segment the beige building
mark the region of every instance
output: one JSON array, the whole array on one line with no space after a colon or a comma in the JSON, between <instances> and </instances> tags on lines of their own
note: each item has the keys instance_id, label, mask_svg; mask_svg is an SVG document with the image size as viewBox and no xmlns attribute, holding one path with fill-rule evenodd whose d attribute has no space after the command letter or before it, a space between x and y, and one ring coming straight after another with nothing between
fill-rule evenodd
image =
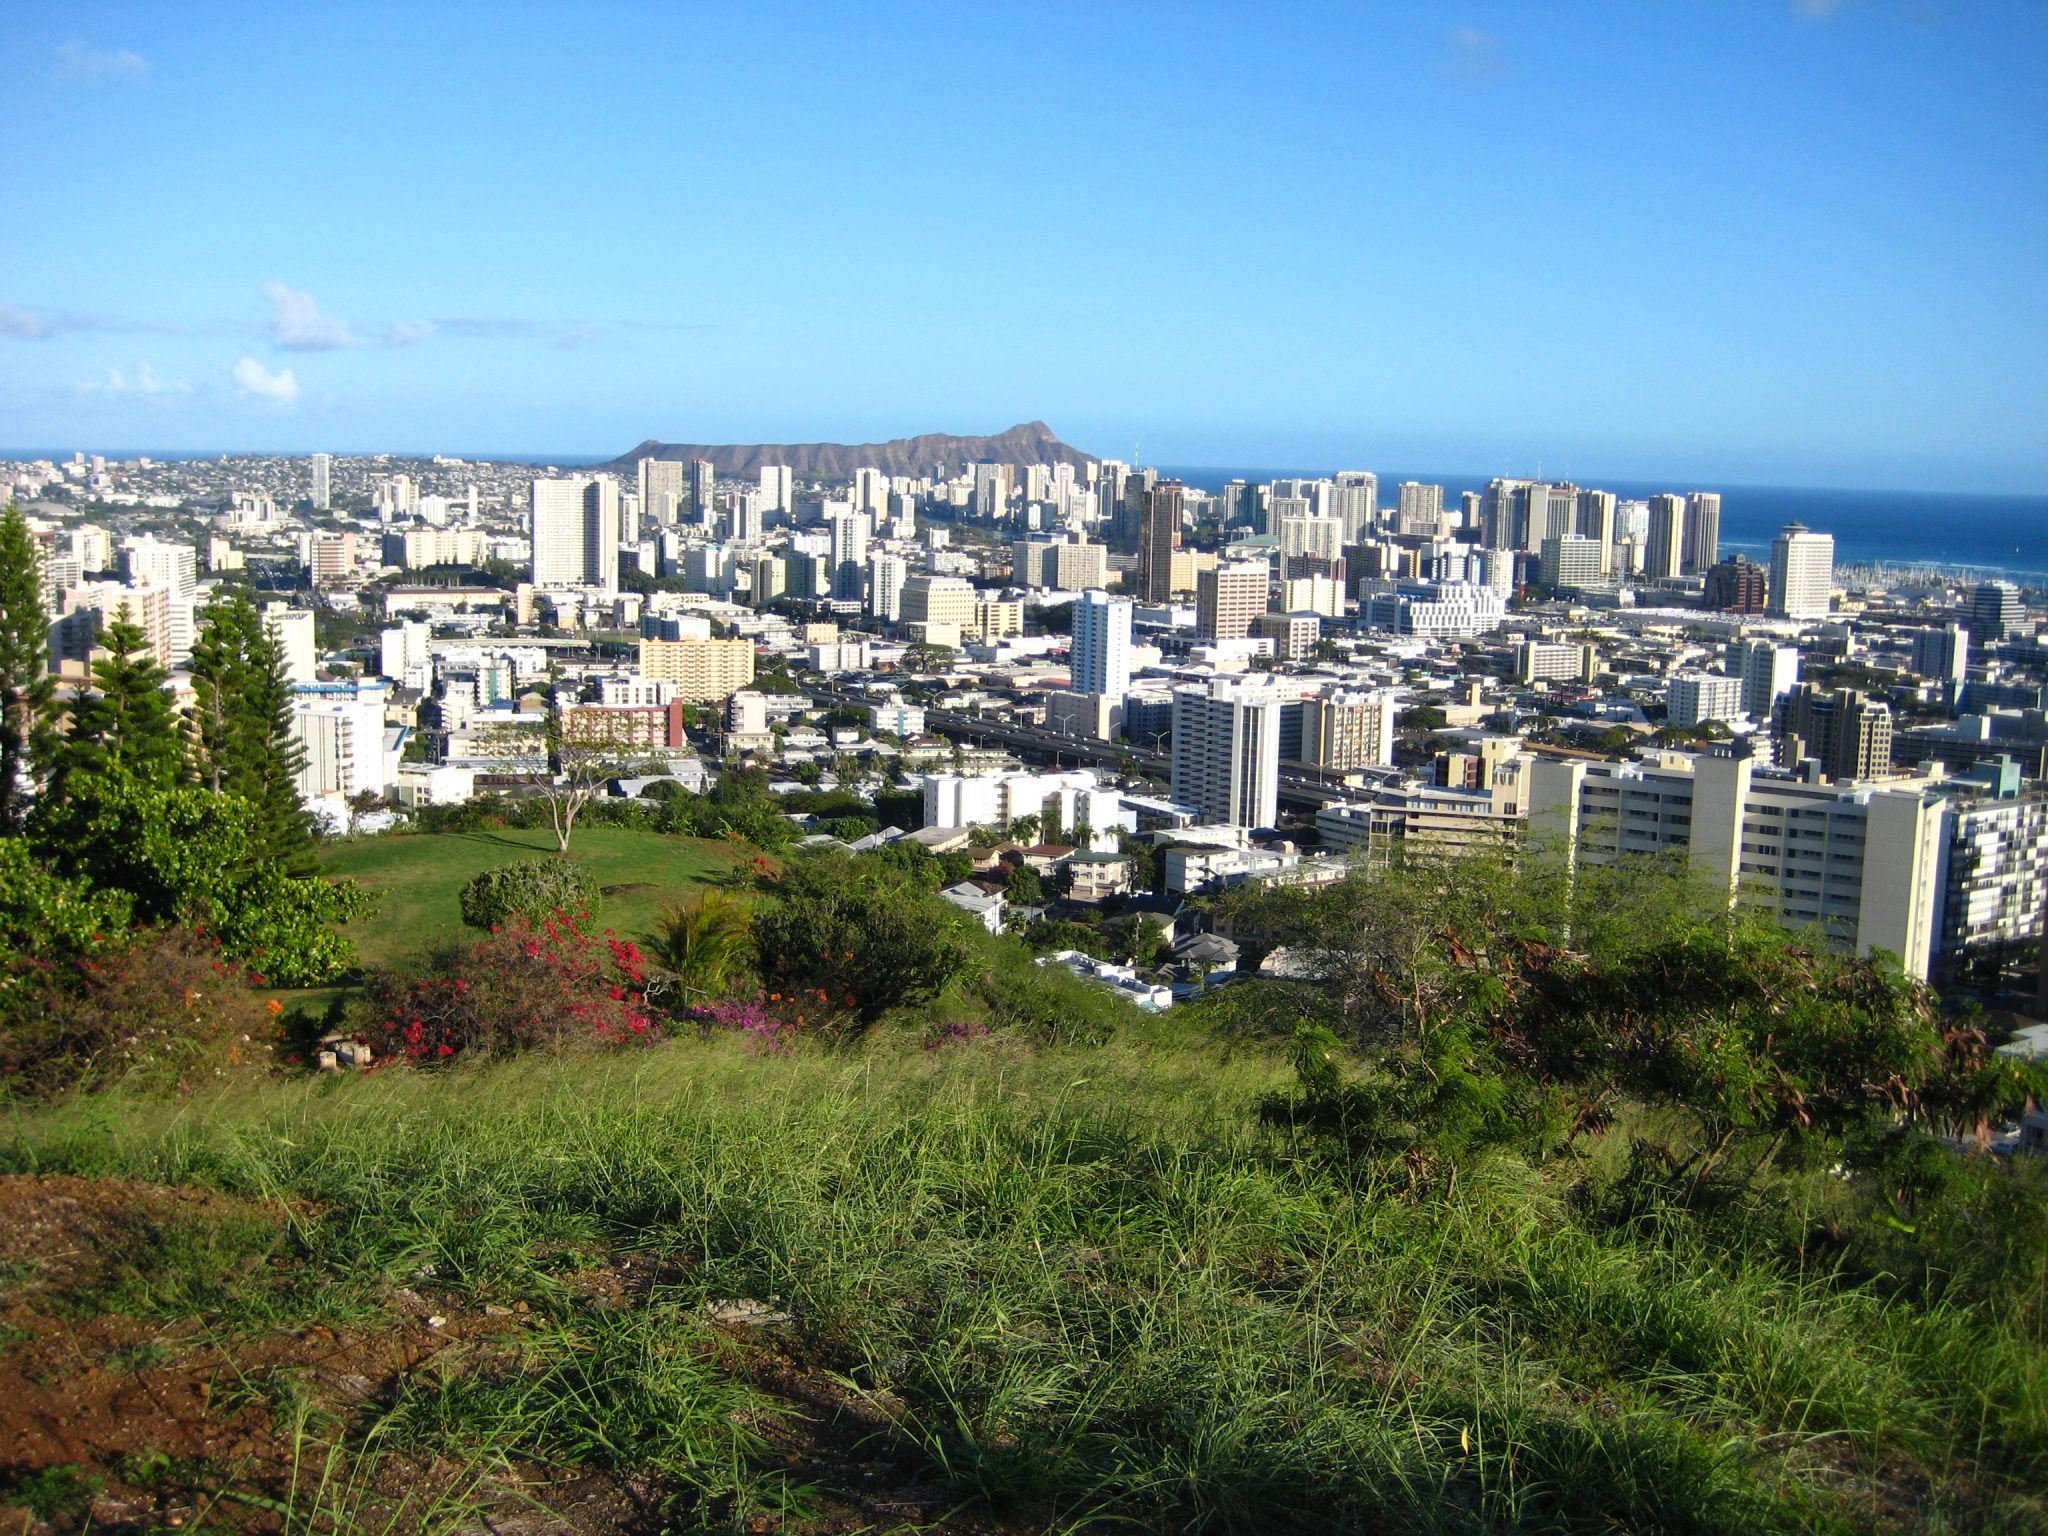
<instances>
[{"instance_id":1,"label":"beige building","mask_svg":"<svg viewBox=\"0 0 2048 1536\"><path fill-rule=\"evenodd\" d=\"M1753 759L1671 753L1654 762L1602 763L1538 759L1531 769L1530 822L1534 834L1563 838L1571 858L1605 864L1627 854L1686 850L1693 867L1723 889L1765 906L1788 928L1818 927L1832 943L1863 955L1880 948L1897 956L1909 976L1928 977L1941 899L1945 800L1923 781L1894 788L1823 784L1757 771Z\"/></svg>"},{"instance_id":2,"label":"beige building","mask_svg":"<svg viewBox=\"0 0 2048 1536\"><path fill-rule=\"evenodd\" d=\"M1262 561L1234 561L1197 573L1197 637L1206 640L1246 638L1256 618L1267 610L1270 568Z\"/></svg>"},{"instance_id":3,"label":"beige building","mask_svg":"<svg viewBox=\"0 0 2048 1536\"><path fill-rule=\"evenodd\" d=\"M642 639L639 649L639 673L648 680L675 683L678 698L686 702L723 701L753 681L755 652L752 641L743 639L676 640Z\"/></svg>"},{"instance_id":4,"label":"beige building","mask_svg":"<svg viewBox=\"0 0 2048 1536\"><path fill-rule=\"evenodd\" d=\"M975 629L977 621L975 590L969 582L959 577L921 575L908 578L903 584L901 594L901 622L905 624L950 624L963 631Z\"/></svg>"},{"instance_id":5,"label":"beige building","mask_svg":"<svg viewBox=\"0 0 2048 1536\"><path fill-rule=\"evenodd\" d=\"M1303 701L1302 760L1319 768L1343 772L1392 764L1398 696L1389 690L1339 691Z\"/></svg>"}]
</instances>

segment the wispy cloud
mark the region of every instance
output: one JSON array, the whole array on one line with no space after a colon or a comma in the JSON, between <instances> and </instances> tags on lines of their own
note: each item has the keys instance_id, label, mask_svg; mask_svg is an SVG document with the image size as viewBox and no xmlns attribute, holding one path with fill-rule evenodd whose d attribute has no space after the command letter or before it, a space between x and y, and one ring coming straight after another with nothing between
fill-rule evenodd
<instances>
[{"instance_id":1,"label":"wispy cloud","mask_svg":"<svg viewBox=\"0 0 2048 1536\"><path fill-rule=\"evenodd\" d=\"M151 362L145 359L138 362L131 376L118 367L109 367L103 380L84 387L89 391L113 394L137 394L148 396L184 394L193 392L193 384L183 377L166 378L157 373Z\"/></svg>"},{"instance_id":2,"label":"wispy cloud","mask_svg":"<svg viewBox=\"0 0 2048 1536\"><path fill-rule=\"evenodd\" d=\"M288 350L330 350L351 346L353 339L346 324L338 318L323 313L310 295L292 289L283 283L274 280L264 284L262 292L272 307L272 336L277 345Z\"/></svg>"},{"instance_id":3,"label":"wispy cloud","mask_svg":"<svg viewBox=\"0 0 2048 1536\"><path fill-rule=\"evenodd\" d=\"M244 356L233 366L232 375L238 392L253 398L288 404L296 400L300 393L300 387L291 369L269 370L255 358Z\"/></svg>"},{"instance_id":4,"label":"wispy cloud","mask_svg":"<svg viewBox=\"0 0 2048 1536\"><path fill-rule=\"evenodd\" d=\"M48 318L32 310L0 300L0 335L26 339L45 339L56 333Z\"/></svg>"},{"instance_id":5,"label":"wispy cloud","mask_svg":"<svg viewBox=\"0 0 2048 1536\"><path fill-rule=\"evenodd\" d=\"M1459 26L1450 30L1446 37L1444 51L1434 68L1439 76L1468 83L1492 83L1512 74L1514 64L1502 41L1497 35L1475 27Z\"/></svg>"},{"instance_id":6,"label":"wispy cloud","mask_svg":"<svg viewBox=\"0 0 2048 1536\"><path fill-rule=\"evenodd\" d=\"M1844 0L1792 0L1793 9L1797 15L1803 19L1813 21L1826 20L1843 8Z\"/></svg>"},{"instance_id":7,"label":"wispy cloud","mask_svg":"<svg viewBox=\"0 0 2048 1536\"><path fill-rule=\"evenodd\" d=\"M434 339L440 327L432 320L396 321L388 327L385 334L386 343L393 346L409 346L421 344Z\"/></svg>"},{"instance_id":8,"label":"wispy cloud","mask_svg":"<svg viewBox=\"0 0 2048 1536\"><path fill-rule=\"evenodd\" d=\"M57 49L56 78L67 83L115 79L135 80L146 77L152 70L151 62L131 50L96 51L75 38L62 44Z\"/></svg>"}]
</instances>

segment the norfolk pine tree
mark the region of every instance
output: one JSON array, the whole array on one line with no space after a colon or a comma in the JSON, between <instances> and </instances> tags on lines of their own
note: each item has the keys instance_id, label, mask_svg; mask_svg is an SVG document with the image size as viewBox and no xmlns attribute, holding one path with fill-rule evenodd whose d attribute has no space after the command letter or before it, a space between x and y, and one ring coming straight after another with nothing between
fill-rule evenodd
<instances>
[{"instance_id":1,"label":"norfolk pine tree","mask_svg":"<svg viewBox=\"0 0 2048 1536\"><path fill-rule=\"evenodd\" d=\"M34 738L48 710L54 689L48 666L48 622L41 598L39 563L33 540L19 508L11 501L0 521L0 835L18 835L25 822L27 772Z\"/></svg>"},{"instance_id":2,"label":"norfolk pine tree","mask_svg":"<svg viewBox=\"0 0 2048 1536\"><path fill-rule=\"evenodd\" d=\"M295 785L304 753L291 734L291 689L275 634L244 593L221 596L206 609L189 664L195 691L192 734L193 765L202 784L213 793L234 793L249 801L256 811L255 835L263 855L280 861L291 873L307 873L312 866L308 817Z\"/></svg>"},{"instance_id":3,"label":"norfolk pine tree","mask_svg":"<svg viewBox=\"0 0 2048 1536\"><path fill-rule=\"evenodd\" d=\"M93 666L93 689L81 692L70 708L70 729L55 750L48 797L58 804L91 792L88 786L93 776L121 776L153 790L173 788L185 778L185 756L180 731L164 688L167 672L148 652L145 633L125 616L125 611L99 637L106 655Z\"/></svg>"}]
</instances>

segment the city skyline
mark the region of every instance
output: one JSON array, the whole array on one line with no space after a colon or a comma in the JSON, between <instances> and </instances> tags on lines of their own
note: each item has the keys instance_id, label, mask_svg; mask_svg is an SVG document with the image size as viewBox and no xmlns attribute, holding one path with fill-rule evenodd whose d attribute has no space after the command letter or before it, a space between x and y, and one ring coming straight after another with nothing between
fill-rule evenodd
<instances>
[{"instance_id":1,"label":"city skyline","mask_svg":"<svg viewBox=\"0 0 2048 1536\"><path fill-rule=\"evenodd\" d=\"M1762 485L1892 485L2026 493L2048 480L2048 393L2033 362L2048 339L2031 265L2048 226L2048 111L2033 83L2048 47L2041 11L1762 1L1696 13L1589 4L1541 16L1494 4L1251 15L1220 7L1115 12L878 10L613 8L495 28L477 7L278 14L247 28L229 14L25 5L0 50L34 131L0 174L23 219L0 279L0 400L17 443L193 451L296 451L621 452L641 438L855 440L1044 417L1093 451L1151 464L1595 464L1605 473ZM523 105L514 84L542 76L607 82L567 112ZM1220 58L1267 90L1204 89Z\"/></svg>"}]
</instances>

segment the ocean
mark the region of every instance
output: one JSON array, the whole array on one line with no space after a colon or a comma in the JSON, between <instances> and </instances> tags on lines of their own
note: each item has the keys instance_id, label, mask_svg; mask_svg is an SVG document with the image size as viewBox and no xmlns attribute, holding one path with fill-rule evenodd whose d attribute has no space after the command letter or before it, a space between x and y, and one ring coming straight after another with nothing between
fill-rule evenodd
<instances>
[{"instance_id":1,"label":"ocean","mask_svg":"<svg viewBox=\"0 0 2048 1536\"><path fill-rule=\"evenodd\" d=\"M1792 520L1836 537L1836 566L1878 566L2008 578L2048 586L2048 497L1590 480L1581 483L1612 491L1624 501L1672 491L1717 490L1722 494L1720 541L1722 554L1743 553L1763 563L1775 535ZM1334 471L1161 466L1160 473L1212 492L1233 478L1260 484L1278 478L1319 478ZM1379 473L1381 502L1391 505L1395 486L1410 480L1444 485L1446 503L1455 504L1459 491L1483 489L1491 475L1403 472Z\"/></svg>"}]
</instances>

